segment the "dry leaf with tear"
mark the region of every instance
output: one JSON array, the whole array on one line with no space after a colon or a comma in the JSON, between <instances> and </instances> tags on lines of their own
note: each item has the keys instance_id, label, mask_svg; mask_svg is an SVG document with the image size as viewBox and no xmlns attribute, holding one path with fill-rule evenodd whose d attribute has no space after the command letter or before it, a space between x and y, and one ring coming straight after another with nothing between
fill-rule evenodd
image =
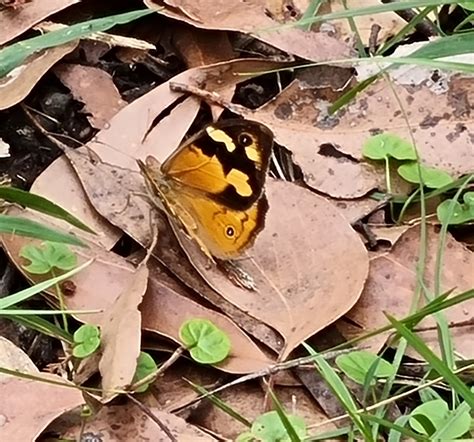
<instances>
[{"instance_id":1,"label":"dry leaf with tear","mask_svg":"<svg viewBox=\"0 0 474 442\"><path fill-rule=\"evenodd\" d=\"M44 429L56 418L65 412L73 409L84 403L82 392L72 384L58 376L43 374L35 374L38 379L33 380L14 377L10 377L0 383L0 424L2 440L9 441L31 441L36 440ZM48 383L48 381L64 384L64 386Z\"/></svg>"},{"instance_id":2,"label":"dry leaf with tear","mask_svg":"<svg viewBox=\"0 0 474 442\"><path fill-rule=\"evenodd\" d=\"M15 105L25 98L45 73L48 72L53 65L67 54L73 51L77 46L79 42L75 41L38 52L27 58L23 63L12 70L7 74L0 78L0 110L6 109Z\"/></svg>"},{"instance_id":3,"label":"dry leaf with tear","mask_svg":"<svg viewBox=\"0 0 474 442\"><path fill-rule=\"evenodd\" d=\"M49 0L47 1L35 0L26 3L18 10L13 13L7 8L0 10L0 22L2 25L0 28L0 46L1 46L23 33L42 20L76 3L80 2L80 0Z\"/></svg>"},{"instance_id":4,"label":"dry leaf with tear","mask_svg":"<svg viewBox=\"0 0 474 442\"><path fill-rule=\"evenodd\" d=\"M419 254L419 227L415 226L404 233L387 254L373 258L370 262L369 277L361 297L356 305L346 316L360 327L358 335L388 324L385 311L398 319L408 316L415 289L416 279L416 267ZM474 254L448 234L443 256L441 293L454 289L453 294L472 289L474 285ZM474 315L474 299L447 309L443 312L449 324L461 326L451 328L455 350L468 359L474 357L472 342L473 325L466 324ZM434 227L428 227L428 245L426 255L425 283L429 289L433 290L434 271L439 235ZM434 319L430 317L418 324L417 329L431 327L431 331L423 333L423 339L434 351L439 352L437 345L437 333ZM386 342L388 332L364 341L364 345L369 345L372 351L378 352ZM354 337L354 328L351 327L346 336ZM341 331L345 334L345 326L339 323Z\"/></svg>"},{"instance_id":5,"label":"dry leaf with tear","mask_svg":"<svg viewBox=\"0 0 474 442\"><path fill-rule=\"evenodd\" d=\"M255 280L257 292L236 287L221 271L213 267L209 269L207 262L198 248L182 235L180 239L191 260L208 284L224 298L242 310L277 330L286 339L282 357L287 357L291 351L307 338L328 325L344 314L355 304L363 289L368 271L368 258L367 253L358 235L333 204L305 189L290 183L267 180L267 194L270 208L266 218L265 228L259 235L253 248L238 261L239 266Z\"/></svg>"},{"instance_id":6,"label":"dry leaf with tear","mask_svg":"<svg viewBox=\"0 0 474 442\"><path fill-rule=\"evenodd\" d=\"M108 125L111 118L126 105L114 83L112 76L103 70L95 67L63 63L53 68L54 72L65 86L69 88L77 101L84 103L84 109L87 114L87 119L94 128L101 129Z\"/></svg>"},{"instance_id":7,"label":"dry leaf with tear","mask_svg":"<svg viewBox=\"0 0 474 442\"><path fill-rule=\"evenodd\" d=\"M307 32L297 27L283 27L283 23L279 22L276 16L272 17L268 7L268 2L264 0L252 0L244 2L237 0L198 0L194 1L184 0L166 0L160 1L144 0L145 5L159 13L175 19L180 20L199 28L234 31L251 34L255 38L293 55L313 61L325 61L336 60L349 57L351 53L351 48L343 43L324 33ZM300 10L297 14L303 14ZM282 3L281 9L285 8Z\"/></svg>"},{"instance_id":8,"label":"dry leaf with tear","mask_svg":"<svg viewBox=\"0 0 474 442\"><path fill-rule=\"evenodd\" d=\"M103 442L130 441L144 440L155 441L166 441L170 438L154 421L135 405L131 404L105 406L96 414L85 422L78 411L69 413L56 420L47 430L60 434L62 439L71 440L79 440L80 436L86 434L90 437L99 439ZM217 440L194 426L188 423L183 419L172 414L161 411L155 408L148 409L169 431L180 442L208 442Z\"/></svg>"},{"instance_id":9,"label":"dry leaf with tear","mask_svg":"<svg viewBox=\"0 0 474 442\"><path fill-rule=\"evenodd\" d=\"M130 286L125 287L109 311L105 312L101 334L101 345L103 352L99 365L99 369L102 376L103 401L108 401L117 395L114 391L126 389L132 382L137 366L137 361L140 351L142 318L138 308L141 303L148 284L148 267L143 263L134 274Z\"/></svg>"}]
</instances>

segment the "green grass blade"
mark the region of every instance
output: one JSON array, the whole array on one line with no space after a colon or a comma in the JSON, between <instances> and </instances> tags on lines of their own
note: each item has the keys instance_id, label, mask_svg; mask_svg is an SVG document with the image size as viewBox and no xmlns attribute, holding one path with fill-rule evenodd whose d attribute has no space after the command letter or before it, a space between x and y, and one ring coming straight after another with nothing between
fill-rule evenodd
<instances>
[{"instance_id":1,"label":"green grass blade","mask_svg":"<svg viewBox=\"0 0 474 442\"><path fill-rule=\"evenodd\" d=\"M201 395L205 395L207 399L217 407L230 416L244 425L248 428L253 424L243 416L228 405L223 401L216 396L208 393L210 392L203 387L185 378L184 377L184 381L188 383L191 387Z\"/></svg>"},{"instance_id":2,"label":"green grass blade","mask_svg":"<svg viewBox=\"0 0 474 442\"><path fill-rule=\"evenodd\" d=\"M30 193L20 189L8 186L0 186L0 198L8 202L17 204L54 217L63 220L76 227L90 233L95 233L94 231L74 216L56 204L41 196Z\"/></svg>"},{"instance_id":3,"label":"green grass blade","mask_svg":"<svg viewBox=\"0 0 474 442\"><path fill-rule=\"evenodd\" d=\"M49 288L58 283L71 277L77 273L81 271L91 264L94 260L90 260L72 270L57 277L52 278L37 284L33 286L11 295L5 297L0 300L0 310L8 308L28 299L37 294Z\"/></svg>"},{"instance_id":4,"label":"green grass blade","mask_svg":"<svg viewBox=\"0 0 474 442\"><path fill-rule=\"evenodd\" d=\"M54 338L59 339L69 344L73 344L73 335L61 328L41 317L32 315L30 316L23 316L23 311L17 315L13 316L11 319L16 322L23 325L28 328L35 330L43 334ZM0 311L0 315L3 313Z\"/></svg>"},{"instance_id":5,"label":"green grass blade","mask_svg":"<svg viewBox=\"0 0 474 442\"><path fill-rule=\"evenodd\" d=\"M289 420L283 407L283 406L271 388L267 384L268 392L270 396L275 407L275 410L291 441L292 442L301 442L301 440L293 426Z\"/></svg>"},{"instance_id":6,"label":"green grass blade","mask_svg":"<svg viewBox=\"0 0 474 442\"><path fill-rule=\"evenodd\" d=\"M386 315L393 326L402 337L424 358L438 374L444 378L458 394L464 398L471 408L474 408L474 395L466 385L462 382L460 378L453 373L445 363L435 355L419 337L412 332L403 324L391 316L387 314Z\"/></svg>"},{"instance_id":7,"label":"green grass blade","mask_svg":"<svg viewBox=\"0 0 474 442\"><path fill-rule=\"evenodd\" d=\"M317 369L332 391L351 418L354 424L359 430L367 442L373 441L370 429L364 422L357 413L357 406L349 391L337 374L324 358L313 350L310 346L303 342L304 348L313 356L315 356L314 362Z\"/></svg>"},{"instance_id":8,"label":"green grass blade","mask_svg":"<svg viewBox=\"0 0 474 442\"><path fill-rule=\"evenodd\" d=\"M462 402L457 408L449 417L444 424L444 425L431 435L431 440L438 440L442 441L447 439L445 433L452 434L452 428L456 428L458 423L460 419L464 417L466 413L468 413L472 410L466 402Z\"/></svg>"},{"instance_id":9,"label":"green grass blade","mask_svg":"<svg viewBox=\"0 0 474 442\"><path fill-rule=\"evenodd\" d=\"M474 33L470 33L448 36L434 40L428 43L424 46L410 54L410 57L434 59L445 57L449 57L462 54L472 54L474 46Z\"/></svg>"},{"instance_id":10,"label":"green grass blade","mask_svg":"<svg viewBox=\"0 0 474 442\"><path fill-rule=\"evenodd\" d=\"M428 441L432 440L427 437L414 432L404 427L397 424L376 416L366 413L360 413L367 421L371 421L388 429L396 431L404 435L405 436L417 441Z\"/></svg>"},{"instance_id":11,"label":"green grass blade","mask_svg":"<svg viewBox=\"0 0 474 442\"><path fill-rule=\"evenodd\" d=\"M105 31L119 24L125 24L131 21L138 19L154 12L153 10L147 9L119 14L75 24L63 29L50 32L40 36L35 37L15 43L1 50L0 51L0 78L8 74L10 71L19 66L30 56L36 52L45 49L65 44L78 39L83 38L95 32Z\"/></svg>"},{"instance_id":12,"label":"green grass blade","mask_svg":"<svg viewBox=\"0 0 474 442\"><path fill-rule=\"evenodd\" d=\"M463 3L463 1L443 0L408 0L400 2L393 2L386 4L374 6L350 9L308 18L302 19L292 24L281 26L275 29L281 29L287 27L308 25L313 23L359 16L369 16L380 13L404 10L412 8L417 8L439 6L456 3Z\"/></svg>"},{"instance_id":13,"label":"green grass blade","mask_svg":"<svg viewBox=\"0 0 474 442\"><path fill-rule=\"evenodd\" d=\"M85 243L74 235L51 228L35 221L24 218L1 214L0 215L0 233L11 234L21 236L30 237L42 240L68 244L77 246L88 247Z\"/></svg>"}]
</instances>

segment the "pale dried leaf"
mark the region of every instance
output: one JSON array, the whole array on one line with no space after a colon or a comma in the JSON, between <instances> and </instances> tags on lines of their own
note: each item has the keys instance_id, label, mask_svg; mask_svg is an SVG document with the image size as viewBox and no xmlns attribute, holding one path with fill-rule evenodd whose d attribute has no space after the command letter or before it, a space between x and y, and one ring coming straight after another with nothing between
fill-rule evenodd
<instances>
[{"instance_id":1,"label":"pale dried leaf","mask_svg":"<svg viewBox=\"0 0 474 442\"><path fill-rule=\"evenodd\" d=\"M27 96L39 80L54 64L76 48L78 42L76 41L43 50L32 55L25 60L23 64L15 68L0 79L0 110L6 109L18 103Z\"/></svg>"},{"instance_id":2,"label":"pale dried leaf","mask_svg":"<svg viewBox=\"0 0 474 442\"><path fill-rule=\"evenodd\" d=\"M288 53L313 61L321 61L336 60L350 56L351 52L350 47L330 36L322 33L306 32L296 27L281 28L282 22L269 17L268 2L264 0L251 0L244 3L238 0L200 0L196 1L182 0L155 1L145 0L145 4L159 13L175 19L183 21L199 28L236 31L250 34L254 37ZM285 8L282 3L281 9Z\"/></svg>"},{"instance_id":3,"label":"pale dried leaf","mask_svg":"<svg viewBox=\"0 0 474 442\"><path fill-rule=\"evenodd\" d=\"M3 336L0 336L0 367L19 371L25 373L38 373L39 371L27 354L21 349ZM11 379L10 376L0 373L0 384Z\"/></svg>"},{"instance_id":4,"label":"pale dried leaf","mask_svg":"<svg viewBox=\"0 0 474 442\"><path fill-rule=\"evenodd\" d=\"M395 11L388 12L375 14L366 14L352 18L354 26L357 30L357 36L354 35L354 30L351 23L347 18L331 20L328 24L334 28L335 36L339 39L346 42L350 42L359 37L364 45L368 47L373 25L377 25L381 27L377 35L377 44L383 43L394 36L406 25L406 21L399 17ZM330 0L329 7L326 13L334 12L347 11L347 6L343 0ZM360 8L380 6L380 2L376 0L358 0L356 4L350 4L350 8Z\"/></svg>"},{"instance_id":5,"label":"pale dried leaf","mask_svg":"<svg viewBox=\"0 0 474 442\"><path fill-rule=\"evenodd\" d=\"M81 391L65 380L58 376L43 374L34 375L45 380L30 380L14 377L0 383L0 432L3 440L14 441L34 441L40 434L52 421L65 412L75 408L84 403ZM70 387L46 383L52 381L70 385Z\"/></svg>"},{"instance_id":6,"label":"pale dried leaf","mask_svg":"<svg viewBox=\"0 0 474 442\"><path fill-rule=\"evenodd\" d=\"M108 311L125 287L129 287L135 276L135 268L123 258L96 245L85 240L89 248L70 246L78 258L78 266L93 258L93 263L83 271L75 275L71 279L75 286L75 293L71 296L65 297L65 303L68 309L75 310L99 310ZM2 239L4 247L13 263L30 281L37 282L47 279L49 275L34 275L28 274L20 267L26 262L19 257L20 251L25 244L39 244L40 241L29 238L3 234ZM103 313L91 313L89 314L80 314L74 315L81 321L101 325L103 324ZM10 214L47 223L47 218L38 216L37 212L34 213L17 209L9 212Z\"/></svg>"},{"instance_id":7,"label":"pale dried leaf","mask_svg":"<svg viewBox=\"0 0 474 442\"><path fill-rule=\"evenodd\" d=\"M79 440L81 435L87 434L89 438L99 439L103 442L130 442L139 440L160 441L168 441L169 437L155 422L134 404L105 406L93 417L84 421L79 412L69 413L56 420L48 430L60 433L63 440ZM168 429L175 438L181 442L209 441L217 440L178 417L151 407L150 412Z\"/></svg>"},{"instance_id":8,"label":"pale dried leaf","mask_svg":"<svg viewBox=\"0 0 474 442\"><path fill-rule=\"evenodd\" d=\"M400 237L388 254L371 259L369 277L361 297L353 309L347 314L348 318L360 327L361 334L387 324L386 312L398 319L408 315L416 284L416 267L419 254L419 227L413 227ZM474 285L474 254L448 235L443 259L441 292L454 289L453 294L472 289ZM449 324L462 324L453 336L456 351L468 359L474 356L471 338L474 326L465 324L474 314L474 299L452 307L444 311ZM426 255L425 283L429 289L433 288L435 258L439 234L431 226L428 230L428 245ZM438 339L434 321L431 317L418 324L422 328L433 327L432 330L423 334L425 342L438 352ZM387 332L365 341L363 345L369 345L372 351L378 352L387 339ZM355 336L352 328L349 336Z\"/></svg>"},{"instance_id":9,"label":"pale dried leaf","mask_svg":"<svg viewBox=\"0 0 474 442\"><path fill-rule=\"evenodd\" d=\"M103 70L96 67L62 63L54 68L54 72L65 86L69 88L77 101L84 103L84 110L87 114L87 117L92 126L98 129L103 129L109 122L112 117L127 104L121 97L119 92L113 82L112 76Z\"/></svg>"},{"instance_id":10,"label":"pale dried leaf","mask_svg":"<svg viewBox=\"0 0 474 442\"><path fill-rule=\"evenodd\" d=\"M0 46L13 39L29 29L34 25L47 17L56 13L76 3L80 2L80 0L48 0L47 2L40 0L33 0L25 3L22 7L17 10L12 11L7 8L0 10L0 22L2 25L0 28Z\"/></svg>"},{"instance_id":11,"label":"pale dried leaf","mask_svg":"<svg viewBox=\"0 0 474 442\"><path fill-rule=\"evenodd\" d=\"M138 356L140 352L141 332L141 315L138 307L141 303L147 287L148 279L148 270L146 265L141 265L134 274L130 286L126 287L115 301L111 309L104 314L103 326L101 330L101 345L104 352L98 366L102 376L103 401L107 401L115 396L114 390L122 390L131 384L136 370Z\"/></svg>"}]
</instances>

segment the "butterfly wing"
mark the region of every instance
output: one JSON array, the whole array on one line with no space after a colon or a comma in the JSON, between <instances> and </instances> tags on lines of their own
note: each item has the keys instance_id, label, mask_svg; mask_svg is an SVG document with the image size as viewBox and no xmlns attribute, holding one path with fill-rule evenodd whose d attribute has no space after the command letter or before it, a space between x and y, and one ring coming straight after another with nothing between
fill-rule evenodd
<instances>
[{"instance_id":1,"label":"butterfly wing","mask_svg":"<svg viewBox=\"0 0 474 442\"><path fill-rule=\"evenodd\" d=\"M185 142L173 155L168 158L161 168L163 175L169 180L174 181L185 187L201 192L211 200L228 208L236 210L245 210L253 206L262 194L273 143L273 135L267 127L257 122L245 120L227 120L209 126Z\"/></svg>"},{"instance_id":2,"label":"butterfly wing","mask_svg":"<svg viewBox=\"0 0 474 442\"><path fill-rule=\"evenodd\" d=\"M195 195L180 194L179 201L174 208L187 232L201 247L205 253L209 252L212 256L222 259L231 259L240 256L244 250L251 246L259 232L263 229L265 215L268 209L268 203L264 195L246 210L237 210L231 209L206 197Z\"/></svg>"}]
</instances>

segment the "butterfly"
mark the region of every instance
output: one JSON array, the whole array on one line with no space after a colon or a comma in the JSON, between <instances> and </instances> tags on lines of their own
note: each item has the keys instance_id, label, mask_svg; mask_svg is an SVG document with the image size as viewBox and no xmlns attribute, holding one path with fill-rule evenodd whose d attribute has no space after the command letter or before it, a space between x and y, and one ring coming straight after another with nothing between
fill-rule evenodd
<instances>
[{"instance_id":1,"label":"butterfly","mask_svg":"<svg viewBox=\"0 0 474 442\"><path fill-rule=\"evenodd\" d=\"M158 198L172 224L178 223L192 239L198 243L202 251L211 259L227 260L237 258L252 245L257 235L263 228L268 205L264 192L264 186L273 144L273 134L267 127L255 121L243 120L225 120L208 126L187 140L162 164L152 156L148 156L145 161L137 160L138 164L153 198Z\"/></svg>"}]
</instances>

